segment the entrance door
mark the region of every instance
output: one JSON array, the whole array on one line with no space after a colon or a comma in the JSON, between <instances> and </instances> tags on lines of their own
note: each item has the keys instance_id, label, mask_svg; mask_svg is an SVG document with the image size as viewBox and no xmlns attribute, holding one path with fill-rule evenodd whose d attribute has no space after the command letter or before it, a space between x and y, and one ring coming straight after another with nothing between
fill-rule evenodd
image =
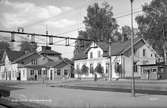
<instances>
[{"instance_id":1,"label":"entrance door","mask_svg":"<svg viewBox=\"0 0 167 108\"><path fill-rule=\"evenodd\" d=\"M53 80L53 74L51 69L50 74L50 80Z\"/></svg>"},{"instance_id":2,"label":"entrance door","mask_svg":"<svg viewBox=\"0 0 167 108\"><path fill-rule=\"evenodd\" d=\"M17 80L21 80L21 73L19 71L18 75Z\"/></svg>"}]
</instances>

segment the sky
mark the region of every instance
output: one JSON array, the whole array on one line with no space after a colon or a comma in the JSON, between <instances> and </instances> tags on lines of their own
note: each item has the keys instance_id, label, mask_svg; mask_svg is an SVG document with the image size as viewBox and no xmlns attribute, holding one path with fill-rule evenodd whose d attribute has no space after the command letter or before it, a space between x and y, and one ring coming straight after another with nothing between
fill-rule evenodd
<instances>
[{"instance_id":1,"label":"sky","mask_svg":"<svg viewBox=\"0 0 167 108\"><path fill-rule=\"evenodd\" d=\"M46 33L46 30L48 30L49 34L61 36L66 37L72 37L76 38L78 35L78 31L80 30L84 30L84 24L82 23L87 13L87 7L92 4L96 2L101 3L105 1L109 3L113 8L114 17L115 17L120 27L126 25L131 25L131 21L129 16L118 18L117 17L131 13L130 12L130 0L0 0L0 29L3 30L9 30L16 31L18 26L19 27L23 27L25 32L32 33ZM53 49L61 53L63 57L72 58L73 56L74 45L75 43L74 41L70 41L70 46L64 46L65 44L65 40L63 39L54 39L54 43ZM142 10L142 5L146 4L144 3L148 3L152 0L134 0L133 7L134 5L134 11L138 11ZM37 49L41 51L40 46L45 45L47 39L45 38L40 37L36 37L36 40L39 44L39 48ZM27 36L17 35L16 39L21 40L29 39L30 37ZM6 39L6 37L10 37L10 34L4 34L0 33L0 39ZM143 13L141 12L134 14L134 18L139 15ZM134 21L134 27L137 27L135 20ZM18 44L16 44L16 49L19 49Z\"/></svg>"}]
</instances>

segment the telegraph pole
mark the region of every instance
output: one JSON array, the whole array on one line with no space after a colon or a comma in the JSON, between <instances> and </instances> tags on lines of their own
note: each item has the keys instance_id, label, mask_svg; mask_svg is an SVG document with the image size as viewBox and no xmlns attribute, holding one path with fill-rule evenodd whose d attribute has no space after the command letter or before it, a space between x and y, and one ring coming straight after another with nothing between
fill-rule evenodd
<instances>
[{"instance_id":1,"label":"telegraph pole","mask_svg":"<svg viewBox=\"0 0 167 108\"><path fill-rule=\"evenodd\" d=\"M109 76L109 81L111 81L112 73L112 67L111 54L111 38L109 38L109 74L108 72Z\"/></svg>"},{"instance_id":2,"label":"telegraph pole","mask_svg":"<svg viewBox=\"0 0 167 108\"><path fill-rule=\"evenodd\" d=\"M131 4L131 30L132 28L131 35L131 50L132 56L131 54L132 58L131 56L132 61L131 59L132 63L132 74L131 87L131 92L133 97L135 97L135 85L134 72L134 45L133 47L134 43L134 34L133 21L133 1L135 0L130 0Z\"/></svg>"}]
</instances>

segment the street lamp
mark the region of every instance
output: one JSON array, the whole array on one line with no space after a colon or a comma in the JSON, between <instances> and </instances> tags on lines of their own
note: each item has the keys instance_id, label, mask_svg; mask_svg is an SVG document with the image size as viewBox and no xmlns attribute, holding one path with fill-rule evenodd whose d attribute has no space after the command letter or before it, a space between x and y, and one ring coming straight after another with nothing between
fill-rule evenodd
<instances>
[{"instance_id":1,"label":"street lamp","mask_svg":"<svg viewBox=\"0 0 167 108\"><path fill-rule=\"evenodd\" d=\"M134 45L133 47L134 43L134 34L133 21L133 1L135 0L130 0L131 4L131 30L132 28L131 35L131 48L132 58L131 62L132 60L132 75L131 86L131 90L132 96L136 97L135 96L135 84L134 73L134 69L133 71L134 67Z\"/></svg>"}]
</instances>

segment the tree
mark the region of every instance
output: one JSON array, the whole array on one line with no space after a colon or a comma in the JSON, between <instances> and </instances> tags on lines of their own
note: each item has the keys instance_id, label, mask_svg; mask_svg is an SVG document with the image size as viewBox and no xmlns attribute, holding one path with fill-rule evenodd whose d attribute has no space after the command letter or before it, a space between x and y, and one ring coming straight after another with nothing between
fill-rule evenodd
<instances>
[{"instance_id":1,"label":"tree","mask_svg":"<svg viewBox=\"0 0 167 108\"><path fill-rule=\"evenodd\" d=\"M100 74L103 74L104 69L103 68L101 64L99 63L98 63L95 69L96 72Z\"/></svg>"},{"instance_id":2,"label":"tree","mask_svg":"<svg viewBox=\"0 0 167 108\"><path fill-rule=\"evenodd\" d=\"M83 75L84 74L88 74L88 70L89 68L85 65L83 65L81 69Z\"/></svg>"},{"instance_id":3,"label":"tree","mask_svg":"<svg viewBox=\"0 0 167 108\"><path fill-rule=\"evenodd\" d=\"M83 23L85 24L85 31L82 30L78 32L79 34L78 39L85 39L100 40L107 41L108 43L108 39L112 37L111 33L112 34L114 34L117 30L118 26L115 18L113 18L112 6L111 6L106 2L104 2L100 7L98 3L94 3L93 5L88 6L87 11L87 15L84 19ZM85 41L84 42L84 46L82 45L83 43L83 41L77 41L75 47L74 54L74 58L77 51L78 52L82 51L88 47L91 42ZM83 47L80 47L81 46Z\"/></svg>"},{"instance_id":4,"label":"tree","mask_svg":"<svg viewBox=\"0 0 167 108\"><path fill-rule=\"evenodd\" d=\"M4 49L2 50L6 49L4 50L10 50L10 46L8 42L2 41L0 41L0 50Z\"/></svg>"},{"instance_id":5,"label":"tree","mask_svg":"<svg viewBox=\"0 0 167 108\"><path fill-rule=\"evenodd\" d=\"M166 35L164 38L163 34L162 29L163 31L163 25L166 24L167 20L167 0L152 0L150 4L146 4L142 7L143 9L143 15L138 16L137 15L136 20L138 24L139 34L142 36L152 44L153 48L157 50L162 52L163 50L163 46L165 42L165 40L167 37Z\"/></svg>"},{"instance_id":6,"label":"tree","mask_svg":"<svg viewBox=\"0 0 167 108\"><path fill-rule=\"evenodd\" d=\"M31 52L35 51L37 47L37 43L32 43L25 41L23 41L20 46L21 46L21 51L22 51L26 52L24 51Z\"/></svg>"},{"instance_id":7,"label":"tree","mask_svg":"<svg viewBox=\"0 0 167 108\"><path fill-rule=\"evenodd\" d=\"M131 33L131 27L130 27L126 25L124 26L122 26L122 40L126 41L126 40L130 39Z\"/></svg>"},{"instance_id":8,"label":"tree","mask_svg":"<svg viewBox=\"0 0 167 108\"><path fill-rule=\"evenodd\" d=\"M82 72L78 67L75 71L76 74L78 74L78 78L81 79L81 74Z\"/></svg>"}]
</instances>

